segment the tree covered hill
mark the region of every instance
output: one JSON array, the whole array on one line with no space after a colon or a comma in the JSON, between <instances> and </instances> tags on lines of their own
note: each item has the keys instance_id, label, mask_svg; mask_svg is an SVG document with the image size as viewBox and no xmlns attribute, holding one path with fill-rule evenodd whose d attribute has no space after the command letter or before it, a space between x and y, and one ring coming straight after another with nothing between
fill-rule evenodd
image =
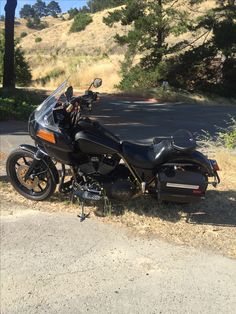
<instances>
[{"instance_id":1,"label":"tree covered hill","mask_svg":"<svg viewBox=\"0 0 236 314\"><path fill-rule=\"evenodd\" d=\"M41 30L32 29L27 27L27 23L25 19L16 19L15 32L15 37L20 39L19 44L21 46L30 65L35 86L39 86L46 85L50 87L57 85L65 76L71 75L73 83L77 86L86 86L94 76L103 76L104 80L104 86L109 90L113 89L114 85L118 84L120 80L120 61L123 61L126 46L122 47L114 40L114 36L118 34L122 36L128 33L130 26L123 26L119 23L110 28L102 21L113 9L106 9L106 10L92 14L92 22L82 31L75 33L71 33L70 30L73 23L73 19L69 20L68 13L58 18L49 16L41 18L42 22L47 23L47 27ZM215 0L210 0L198 5L193 6L191 14L193 19L205 13L210 8L215 7ZM183 39L192 40L196 46L200 44L203 39L200 39L195 42L195 38L199 37L200 31L195 33L194 39L191 34L187 33L177 36L170 35L167 40L171 44L177 43ZM189 8L186 0L179 0L178 7L184 11ZM0 22L0 28L3 28L3 22ZM141 57L136 55L137 61Z\"/></svg>"}]
</instances>

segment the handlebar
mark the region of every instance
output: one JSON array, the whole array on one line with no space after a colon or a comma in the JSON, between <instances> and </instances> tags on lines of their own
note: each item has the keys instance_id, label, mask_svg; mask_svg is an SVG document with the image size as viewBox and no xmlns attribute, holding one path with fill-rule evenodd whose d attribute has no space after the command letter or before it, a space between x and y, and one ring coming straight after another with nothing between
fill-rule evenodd
<instances>
[{"instance_id":1,"label":"handlebar","mask_svg":"<svg viewBox=\"0 0 236 314\"><path fill-rule=\"evenodd\" d=\"M89 108L91 107L92 103L93 102L97 100L98 96L99 93L90 91L88 91L82 96L72 98L69 104L69 105L66 110L68 112L72 112L72 111L77 109L80 106L80 109L84 109L81 107L85 106Z\"/></svg>"},{"instance_id":2,"label":"handlebar","mask_svg":"<svg viewBox=\"0 0 236 314\"><path fill-rule=\"evenodd\" d=\"M58 124L59 128L70 129L77 125L78 122L81 118L81 113L86 106L86 110L91 111L93 102L95 102L98 98L98 92L92 92L91 90L87 90L83 96L73 97L65 97L65 94L62 94L59 98L57 102L57 103L53 109L53 113L54 121Z\"/></svg>"}]
</instances>

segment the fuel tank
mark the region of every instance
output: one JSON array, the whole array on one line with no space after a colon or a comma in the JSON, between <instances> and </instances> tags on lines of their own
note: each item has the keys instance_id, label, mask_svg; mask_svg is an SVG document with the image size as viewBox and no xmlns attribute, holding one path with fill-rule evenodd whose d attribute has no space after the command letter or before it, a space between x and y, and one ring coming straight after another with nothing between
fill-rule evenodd
<instances>
[{"instance_id":1,"label":"fuel tank","mask_svg":"<svg viewBox=\"0 0 236 314\"><path fill-rule=\"evenodd\" d=\"M79 122L74 135L76 146L76 150L88 154L112 154L116 153L120 151L120 139L109 131L103 127L97 122L87 118L80 121Z\"/></svg>"},{"instance_id":2,"label":"fuel tank","mask_svg":"<svg viewBox=\"0 0 236 314\"><path fill-rule=\"evenodd\" d=\"M98 133L99 134L93 134L89 132L85 131L79 131L75 136L75 147L76 151L79 151L86 154L93 154L97 155L104 154L113 154L119 152L120 148L120 143L117 141L107 136L102 135Z\"/></svg>"}]
</instances>

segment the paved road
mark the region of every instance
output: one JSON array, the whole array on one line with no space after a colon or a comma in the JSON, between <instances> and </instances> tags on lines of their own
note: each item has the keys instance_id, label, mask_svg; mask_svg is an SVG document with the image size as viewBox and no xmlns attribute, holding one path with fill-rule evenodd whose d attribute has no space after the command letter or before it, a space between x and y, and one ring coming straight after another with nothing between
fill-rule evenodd
<instances>
[{"instance_id":1,"label":"paved road","mask_svg":"<svg viewBox=\"0 0 236 314\"><path fill-rule=\"evenodd\" d=\"M107 100L94 109L94 115L101 123L105 125L117 134L123 139L137 140L144 142L150 142L156 136L170 135L179 129L188 129L192 132L198 134L205 130L214 135L217 130L216 126L220 127L224 127L227 125L226 121L229 121L229 116L236 118L236 106L227 106L221 105L213 106L209 105L187 104L176 103L170 104L165 103L161 104L151 102L122 100Z\"/></svg>"},{"instance_id":2,"label":"paved road","mask_svg":"<svg viewBox=\"0 0 236 314\"><path fill-rule=\"evenodd\" d=\"M236 261L212 254L181 246L175 246L153 239L141 239L128 234L124 229L108 225L92 220L80 223L75 215L37 212L24 207L12 207L8 204L4 204L4 211L1 220L1 287L2 291L1 313L7 314L50 313L72 314L83 313L121 314L128 313L142 314L201 313L211 314L220 313L234 314L236 306Z\"/></svg>"},{"instance_id":3,"label":"paved road","mask_svg":"<svg viewBox=\"0 0 236 314\"><path fill-rule=\"evenodd\" d=\"M215 106L209 106L193 104L160 104L142 101L126 100L114 100L105 98L102 102L95 107L92 117L97 119L109 129L120 136L123 140L137 140L141 142L147 143L152 141L153 137L174 134L172 133L181 128L188 129L196 134L200 134L202 129L207 131L214 135L217 130L215 126L221 127L225 127L230 115L236 118L236 106L225 106L221 105ZM27 133L27 122L22 122L9 121L0 123L1 145L1 149L8 153L20 143L32 143Z\"/></svg>"}]
</instances>

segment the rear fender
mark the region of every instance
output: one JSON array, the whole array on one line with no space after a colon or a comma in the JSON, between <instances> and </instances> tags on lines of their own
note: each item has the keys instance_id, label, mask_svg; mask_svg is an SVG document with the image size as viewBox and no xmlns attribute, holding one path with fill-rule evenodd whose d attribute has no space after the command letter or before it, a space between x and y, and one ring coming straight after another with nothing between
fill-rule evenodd
<instances>
[{"instance_id":1,"label":"rear fender","mask_svg":"<svg viewBox=\"0 0 236 314\"><path fill-rule=\"evenodd\" d=\"M205 156L201 153L197 151L195 151L190 154L181 154L173 158L168 160L164 165L172 163L176 163L176 162L180 163L181 162L185 163L189 163L200 166L202 170L210 176L214 176L216 175L211 163L207 158L206 156Z\"/></svg>"},{"instance_id":2,"label":"rear fender","mask_svg":"<svg viewBox=\"0 0 236 314\"><path fill-rule=\"evenodd\" d=\"M54 179L55 183L59 184L59 175L57 170L54 164L51 159L46 153L42 151L42 158L40 158L45 164L48 168L52 175ZM36 147L31 145L23 144L18 147L21 148L23 150L33 153L35 156L38 151L39 153L39 149Z\"/></svg>"}]
</instances>

